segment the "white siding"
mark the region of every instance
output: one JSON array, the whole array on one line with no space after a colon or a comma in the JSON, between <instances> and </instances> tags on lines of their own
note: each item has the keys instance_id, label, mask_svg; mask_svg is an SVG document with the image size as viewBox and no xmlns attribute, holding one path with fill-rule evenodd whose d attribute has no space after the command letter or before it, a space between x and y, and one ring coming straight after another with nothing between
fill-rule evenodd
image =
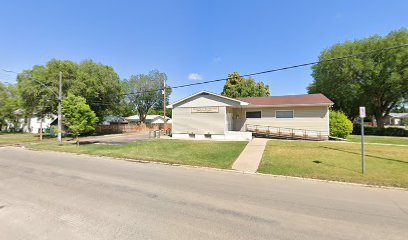
<instances>
[{"instance_id":1,"label":"white siding","mask_svg":"<svg viewBox=\"0 0 408 240\"><path fill-rule=\"evenodd\" d=\"M173 107L173 108L182 107L204 107L221 106L225 107L226 106L239 106L239 103L237 102L222 98L213 95L209 95L201 94L188 99L174 106Z\"/></svg>"},{"instance_id":2,"label":"white siding","mask_svg":"<svg viewBox=\"0 0 408 240\"><path fill-rule=\"evenodd\" d=\"M172 112L173 124L173 133L182 133L211 134L224 134L225 127L226 111L226 107L218 107L219 111L216 113L192 113L191 108L189 107L175 107Z\"/></svg>"},{"instance_id":3,"label":"white siding","mask_svg":"<svg viewBox=\"0 0 408 240\"><path fill-rule=\"evenodd\" d=\"M327 106L309 106L307 107L286 107L254 108L234 108L234 130L239 131L245 131L245 124L255 124L267 126L292 128L321 131L328 131L329 127L329 114ZM275 110L294 110L294 118L275 118ZM246 111L262 111L262 118L250 118L246 119L245 114Z\"/></svg>"}]
</instances>

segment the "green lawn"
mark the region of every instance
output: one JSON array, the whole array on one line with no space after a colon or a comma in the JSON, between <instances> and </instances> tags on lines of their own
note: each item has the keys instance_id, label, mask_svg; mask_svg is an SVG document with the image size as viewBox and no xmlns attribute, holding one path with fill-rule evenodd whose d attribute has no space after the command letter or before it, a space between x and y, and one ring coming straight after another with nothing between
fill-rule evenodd
<instances>
[{"instance_id":1,"label":"green lawn","mask_svg":"<svg viewBox=\"0 0 408 240\"><path fill-rule=\"evenodd\" d=\"M408 188L408 147L402 146L366 145L366 172L363 176L361 173L361 164L360 145L356 144L332 142L314 142L288 141L270 140L267 145L258 172L265 173L302 177L351 182L402 187Z\"/></svg>"},{"instance_id":2,"label":"green lawn","mask_svg":"<svg viewBox=\"0 0 408 240\"><path fill-rule=\"evenodd\" d=\"M247 142L213 141L170 140L149 140L119 145L90 144L77 146L68 142L61 145L54 143L44 143L31 145L28 147L35 149L42 149L78 153L83 153L95 155L134 159L141 160L149 160L172 163L220 168L230 168L235 160L246 146Z\"/></svg>"},{"instance_id":3,"label":"green lawn","mask_svg":"<svg viewBox=\"0 0 408 240\"><path fill-rule=\"evenodd\" d=\"M39 142L39 136L38 134L24 133L0 133L0 145L9 144L18 144L34 142ZM47 136L44 136L44 140L46 137Z\"/></svg>"},{"instance_id":4,"label":"green lawn","mask_svg":"<svg viewBox=\"0 0 408 240\"><path fill-rule=\"evenodd\" d=\"M365 136L365 142L368 143L378 143L393 144L404 145L408 145L408 137L401 137L381 136ZM349 135L346 139L352 142L361 142L361 136L359 135Z\"/></svg>"}]
</instances>

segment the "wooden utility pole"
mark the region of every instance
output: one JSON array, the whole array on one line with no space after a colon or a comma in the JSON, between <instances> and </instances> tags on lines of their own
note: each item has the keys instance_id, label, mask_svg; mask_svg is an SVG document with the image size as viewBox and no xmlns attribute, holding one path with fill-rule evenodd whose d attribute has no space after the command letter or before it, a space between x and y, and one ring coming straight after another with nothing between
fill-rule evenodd
<instances>
[{"instance_id":1,"label":"wooden utility pole","mask_svg":"<svg viewBox=\"0 0 408 240\"><path fill-rule=\"evenodd\" d=\"M164 125L163 127L165 132L165 134L167 129L166 122L166 79L164 79L163 97L163 103L164 119Z\"/></svg>"},{"instance_id":2,"label":"wooden utility pole","mask_svg":"<svg viewBox=\"0 0 408 240\"><path fill-rule=\"evenodd\" d=\"M43 139L43 127L42 126L43 120L41 117L40 122L40 133L39 131L40 137L40 141L44 140Z\"/></svg>"}]
</instances>

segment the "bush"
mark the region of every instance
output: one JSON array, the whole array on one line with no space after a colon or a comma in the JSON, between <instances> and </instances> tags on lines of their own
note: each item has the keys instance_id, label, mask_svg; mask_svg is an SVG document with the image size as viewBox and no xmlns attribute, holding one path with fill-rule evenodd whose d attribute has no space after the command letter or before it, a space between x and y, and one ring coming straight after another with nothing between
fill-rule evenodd
<instances>
[{"instance_id":1,"label":"bush","mask_svg":"<svg viewBox=\"0 0 408 240\"><path fill-rule=\"evenodd\" d=\"M393 136L408 137L408 130L406 130L402 128L390 127L386 128L376 127L369 127L365 126L364 130L364 134L367 135L387 136ZM353 129L353 134L360 135L361 135L361 125L359 124L354 124Z\"/></svg>"},{"instance_id":2,"label":"bush","mask_svg":"<svg viewBox=\"0 0 408 240\"><path fill-rule=\"evenodd\" d=\"M339 111L330 111L330 136L345 138L353 131L353 125L352 123L343 112Z\"/></svg>"}]
</instances>

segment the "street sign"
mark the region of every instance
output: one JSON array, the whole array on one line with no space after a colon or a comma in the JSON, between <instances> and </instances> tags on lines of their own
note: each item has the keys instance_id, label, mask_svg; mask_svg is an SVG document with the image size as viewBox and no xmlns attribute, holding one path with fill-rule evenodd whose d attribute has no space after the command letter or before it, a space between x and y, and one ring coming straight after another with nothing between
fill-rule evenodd
<instances>
[{"instance_id":1,"label":"street sign","mask_svg":"<svg viewBox=\"0 0 408 240\"><path fill-rule=\"evenodd\" d=\"M360 107L359 110L361 129L361 150L362 170L362 174L364 174L365 170L364 150L364 119L366 116L366 108L364 107Z\"/></svg>"},{"instance_id":2,"label":"street sign","mask_svg":"<svg viewBox=\"0 0 408 240\"><path fill-rule=\"evenodd\" d=\"M359 110L359 114L361 118L365 118L366 116L366 108L364 107L360 107Z\"/></svg>"}]
</instances>

